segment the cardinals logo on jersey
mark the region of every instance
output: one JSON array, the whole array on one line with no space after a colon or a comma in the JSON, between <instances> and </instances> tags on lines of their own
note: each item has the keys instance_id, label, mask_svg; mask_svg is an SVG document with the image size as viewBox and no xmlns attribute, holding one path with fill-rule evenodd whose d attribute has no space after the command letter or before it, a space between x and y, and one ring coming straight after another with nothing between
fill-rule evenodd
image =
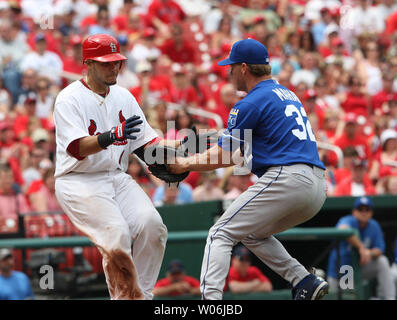
<instances>
[{"instance_id":1,"label":"cardinals logo on jersey","mask_svg":"<svg viewBox=\"0 0 397 320\"><path fill-rule=\"evenodd\" d=\"M120 123L124 122L126 120L122 113L122 110L120 110L119 113L119 119Z\"/></svg>"},{"instance_id":2,"label":"cardinals logo on jersey","mask_svg":"<svg viewBox=\"0 0 397 320\"><path fill-rule=\"evenodd\" d=\"M90 124L88 128L88 131L91 136L96 135L98 135L102 133L100 132L96 132L97 128L97 125L95 121L91 119L90 120Z\"/></svg>"},{"instance_id":3,"label":"cardinals logo on jersey","mask_svg":"<svg viewBox=\"0 0 397 320\"><path fill-rule=\"evenodd\" d=\"M97 129L97 126L95 121L91 119L90 120L90 124L88 128L88 131L91 136L93 136L95 133Z\"/></svg>"},{"instance_id":4,"label":"cardinals logo on jersey","mask_svg":"<svg viewBox=\"0 0 397 320\"><path fill-rule=\"evenodd\" d=\"M122 145L126 145L127 144L127 140L122 140L124 141L116 141L112 144L114 145L118 145L118 146ZM119 119L120 123L124 122L126 120L122 113L122 110L120 110L119 113Z\"/></svg>"},{"instance_id":5,"label":"cardinals logo on jersey","mask_svg":"<svg viewBox=\"0 0 397 320\"><path fill-rule=\"evenodd\" d=\"M102 133L100 132L96 132L97 130L97 125L95 121L95 120L90 119L90 124L88 128L89 135L93 136L94 135L99 135ZM116 141L112 144L118 146L125 145L127 144L127 140L122 140L124 141ZM125 121L125 117L123 115L121 109L119 112L119 119L120 123L124 122Z\"/></svg>"}]
</instances>

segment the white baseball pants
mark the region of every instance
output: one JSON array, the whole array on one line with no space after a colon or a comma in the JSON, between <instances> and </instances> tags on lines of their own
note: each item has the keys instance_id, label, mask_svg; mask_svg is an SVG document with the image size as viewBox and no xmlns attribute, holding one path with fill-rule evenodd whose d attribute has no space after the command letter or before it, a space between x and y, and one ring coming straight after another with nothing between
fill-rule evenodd
<instances>
[{"instance_id":1,"label":"white baseball pants","mask_svg":"<svg viewBox=\"0 0 397 320\"><path fill-rule=\"evenodd\" d=\"M282 245L273 235L289 229L310 219L320 210L326 198L326 185L324 177L324 170L303 164L294 164L296 165L271 167L254 185L250 187L234 201L210 230L207 239L201 271L201 290L203 299L214 300L222 299L223 290L227 274L229 270L232 248L240 241L269 267L294 286L309 273L296 259L292 258Z\"/></svg>"},{"instance_id":2,"label":"white baseball pants","mask_svg":"<svg viewBox=\"0 0 397 320\"><path fill-rule=\"evenodd\" d=\"M75 226L90 238L100 251L103 258L103 266L111 299L145 299L149 300L153 298L152 291L158 276L163 258L167 236L167 230L158 212L153 205L150 199L137 183L126 173L119 171L113 172L87 173L71 173L57 179L55 185L57 199L65 212ZM133 243L132 257L131 252L132 239Z\"/></svg>"}]
</instances>

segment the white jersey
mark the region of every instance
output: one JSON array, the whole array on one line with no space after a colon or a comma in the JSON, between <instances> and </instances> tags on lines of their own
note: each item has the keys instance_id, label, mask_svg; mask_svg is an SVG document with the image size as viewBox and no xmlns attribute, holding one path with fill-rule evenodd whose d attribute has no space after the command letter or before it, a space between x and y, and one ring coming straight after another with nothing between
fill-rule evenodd
<instances>
[{"instance_id":1,"label":"white jersey","mask_svg":"<svg viewBox=\"0 0 397 320\"><path fill-rule=\"evenodd\" d=\"M57 178L71 172L91 173L96 172L111 172L117 170L127 171L129 155L135 150L158 136L148 123L141 109L133 96L128 90L117 85L109 86L109 93L104 98L92 91L79 80L70 84L59 93L56 99L54 109L54 120L56 128L56 166L55 177ZM133 115L141 116L143 123L137 126L142 130L137 135L137 140L117 141L102 151L79 160L72 156L67 150L70 143L77 139L102 133L108 131Z\"/></svg>"}]
</instances>

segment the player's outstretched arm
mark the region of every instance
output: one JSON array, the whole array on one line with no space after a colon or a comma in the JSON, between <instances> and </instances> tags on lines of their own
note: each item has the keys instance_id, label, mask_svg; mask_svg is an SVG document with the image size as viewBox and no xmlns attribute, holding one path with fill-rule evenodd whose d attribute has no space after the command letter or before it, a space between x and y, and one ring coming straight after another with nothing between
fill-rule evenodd
<instances>
[{"instance_id":1,"label":"player's outstretched arm","mask_svg":"<svg viewBox=\"0 0 397 320\"><path fill-rule=\"evenodd\" d=\"M188 152L192 154L197 153L201 153L206 150L210 148L217 140L217 131L206 131L202 133L198 133L196 126L192 126L187 135L183 139L179 140L162 139L158 140L158 145L161 146L169 147L177 149L181 147Z\"/></svg>"},{"instance_id":2,"label":"player's outstretched arm","mask_svg":"<svg viewBox=\"0 0 397 320\"><path fill-rule=\"evenodd\" d=\"M176 174L181 173L188 171L209 171L217 169L223 167L227 167L232 166L236 164L233 158L233 153L229 151L223 149L217 145L215 145L203 153L184 158L178 157L176 159L176 164L169 164L168 167L171 172Z\"/></svg>"}]
</instances>

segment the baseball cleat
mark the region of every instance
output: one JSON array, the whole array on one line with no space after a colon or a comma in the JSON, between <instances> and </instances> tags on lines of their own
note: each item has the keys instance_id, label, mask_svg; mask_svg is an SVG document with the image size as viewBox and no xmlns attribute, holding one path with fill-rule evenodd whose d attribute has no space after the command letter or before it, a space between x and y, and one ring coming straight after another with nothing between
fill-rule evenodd
<instances>
[{"instance_id":1,"label":"baseball cleat","mask_svg":"<svg viewBox=\"0 0 397 320\"><path fill-rule=\"evenodd\" d=\"M312 274L309 274L296 285L292 290L292 298L295 300L318 300L323 298L328 292L329 287L328 283L321 278L316 276Z\"/></svg>"}]
</instances>

